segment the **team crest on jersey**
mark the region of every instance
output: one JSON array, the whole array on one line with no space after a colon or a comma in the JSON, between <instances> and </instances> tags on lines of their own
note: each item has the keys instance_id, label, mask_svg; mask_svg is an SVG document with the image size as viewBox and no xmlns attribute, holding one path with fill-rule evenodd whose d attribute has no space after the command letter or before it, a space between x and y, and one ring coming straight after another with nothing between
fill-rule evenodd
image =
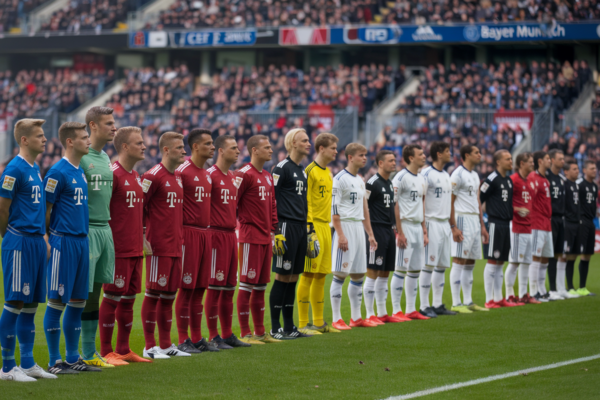
<instances>
[{"instance_id":1,"label":"team crest on jersey","mask_svg":"<svg viewBox=\"0 0 600 400\"><path fill-rule=\"evenodd\" d=\"M224 273L222 271L218 271L216 274L216 277L217 281L223 281L224 279Z\"/></svg>"},{"instance_id":2,"label":"team crest on jersey","mask_svg":"<svg viewBox=\"0 0 600 400\"><path fill-rule=\"evenodd\" d=\"M249 279L254 279L256 276L256 271L253 269L251 269L249 270L247 275Z\"/></svg>"},{"instance_id":3,"label":"team crest on jersey","mask_svg":"<svg viewBox=\"0 0 600 400\"><path fill-rule=\"evenodd\" d=\"M495 258L499 258L500 256L500 252L499 250L495 250L494 253L493 252Z\"/></svg>"},{"instance_id":4,"label":"team crest on jersey","mask_svg":"<svg viewBox=\"0 0 600 400\"><path fill-rule=\"evenodd\" d=\"M24 283L24 285L22 291L23 295L28 296L30 293L30 287L29 283Z\"/></svg>"},{"instance_id":5,"label":"team crest on jersey","mask_svg":"<svg viewBox=\"0 0 600 400\"><path fill-rule=\"evenodd\" d=\"M12 191L14 186L15 180L17 180L13 177L6 175L3 182L2 188L6 190Z\"/></svg>"},{"instance_id":6,"label":"team crest on jersey","mask_svg":"<svg viewBox=\"0 0 600 400\"><path fill-rule=\"evenodd\" d=\"M60 284L58 290L58 292L59 296L63 296L64 294L64 285L62 284Z\"/></svg>"},{"instance_id":7,"label":"team crest on jersey","mask_svg":"<svg viewBox=\"0 0 600 400\"><path fill-rule=\"evenodd\" d=\"M183 277L183 283L187 285L190 285L192 282L192 277L190 273L185 273Z\"/></svg>"},{"instance_id":8,"label":"team crest on jersey","mask_svg":"<svg viewBox=\"0 0 600 400\"><path fill-rule=\"evenodd\" d=\"M210 176L207 176L206 178L209 184L212 184L212 181Z\"/></svg>"},{"instance_id":9,"label":"team crest on jersey","mask_svg":"<svg viewBox=\"0 0 600 400\"><path fill-rule=\"evenodd\" d=\"M524 258L524 255L523 254L519 254L519 258Z\"/></svg>"},{"instance_id":10,"label":"team crest on jersey","mask_svg":"<svg viewBox=\"0 0 600 400\"><path fill-rule=\"evenodd\" d=\"M139 176L137 178L136 176L136 180L140 187L143 187L142 183Z\"/></svg>"},{"instance_id":11,"label":"team crest on jersey","mask_svg":"<svg viewBox=\"0 0 600 400\"><path fill-rule=\"evenodd\" d=\"M285 270L290 270L292 265L290 261L285 261L283 264L284 271Z\"/></svg>"},{"instance_id":12,"label":"team crest on jersey","mask_svg":"<svg viewBox=\"0 0 600 400\"><path fill-rule=\"evenodd\" d=\"M409 258L404 258L404 264L408 264L409 260Z\"/></svg>"},{"instance_id":13,"label":"team crest on jersey","mask_svg":"<svg viewBox=\"0 0 600 400\"><path fill-rule=\"evenodd\" d=\"M161 287L165 287L167 284L167 279L166 275L160 275L158 280L157 282Z\"/></svg>"},{"instance_id":14,"label":"team crest on jersey","mask_svg":"<svg viewBox=\"0 0 600 400\"><path fill-rule=\"evenodd\" d=\"M144 179L142 184L143 192L146 193L147 193L152 183L153 182L147 179Z\"/></svg>"},{"instance_id":15,"label":"team crest on jersey","mask_svg":"<svg viewBox=\"0 0 600 400\"><path fill-rule=\"evenodd\" d=\"M271 183L271 181L269 177L265 177L266 180L269 186L273 185Z\"/></svg>"},{"instance_id":16,"label":"team crest on jersey","mask_svg":"<svg viewBox=\"0 0 600 400\"><path fill-rule=\"evenodd\" d=\"M348 262L344 262L342 265L343 270L344 269L348 269L349 264Z\"/></svg>"},{"instance_id":17,"label":"team crest on jersey","mask_svg":"<svg viewBox=\"0 0 600 400\"><path fill-rule=\"evenodd\" d=\"M469 251L465 250L463 251L464 255L467 255L469 253L467 252Z\"/></svg>"},{"instance_id":18,"label":"team crest on jersey","mask_svg":"<svg viewBox=\"0 0 600 400\"><path fill-rule=\"evenodd\" d=\"M433 262L435 262L435 255L431 255L430 257L430 261Z\"/></svg>"},{"instance_id":19,"label":"team crest on jersey","mask_svg":"<svg viewBox=\"0 0 600 400\"><path fill-rule=\"evenodd\" d=\"M115 278L114 285L118 288L123 288L125 284L125 279L124 281L123 276L116 276Z\"/></svg>"},{"instance_id":20,"label":"team crest on jersey","mask_svg":"<svg viewBox=\"0 0 600 400\"><path fill-rule=\"evenodd\" d=\"M541 249L537 248L539 249L536 249L536 253L539 254L541 253Z\"/></svg>"},{"instance_id":21,"label":"team crest on jersey","mask_svg":"<svg viewBox=\"0 0 600 400\"><path fill-rule=\"evenodd\" d=\"M178 176L177 175L176 179L180 187L183 188L183 185L180 177Z\"/></svg>"},{"instance_id":22,"label":"team crest on jersey","mask_svg":"<svg viewBox=\"0 0 600 400\"><path fill-rule=\"evenodd\" d=\"M377 264L375 265L381 266L383 263L383 257L379 256L381 257L377 257L375 263Z\"/></svg>"}]
</instances>

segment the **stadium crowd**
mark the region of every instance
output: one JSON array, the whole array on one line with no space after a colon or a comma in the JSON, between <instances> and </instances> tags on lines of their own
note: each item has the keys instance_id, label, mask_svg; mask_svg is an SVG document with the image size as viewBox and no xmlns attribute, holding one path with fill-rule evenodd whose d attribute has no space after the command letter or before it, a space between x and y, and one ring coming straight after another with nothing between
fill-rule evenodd
<instances>
[{"instance_id":1,"label":"stadium crowd","mask_svg":"<svg viewBox=\"0 0 600 400\"><path fill-rule=\"evenodd\" d=\"M8 32L13 28L19 27L22 17L48 0L26 0L22 1L14 0L0 0L0 33L4 32Z\"/></svg>"}]
</instances>

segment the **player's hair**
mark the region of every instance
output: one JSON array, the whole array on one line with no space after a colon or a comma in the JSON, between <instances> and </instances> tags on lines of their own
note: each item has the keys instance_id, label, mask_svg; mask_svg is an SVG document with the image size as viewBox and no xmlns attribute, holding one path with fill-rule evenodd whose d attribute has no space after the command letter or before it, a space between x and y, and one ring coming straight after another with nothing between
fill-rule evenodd
<instances>
[{"instance_id":1,"label":"player's hair","mask_svg":"<svg viewBox=\"0 0 600 400\"><path fill-rule=\"evenodd\" d=\"M26 119L22 119L16 122L14 130L14 136L17 143L20 147L21 139L23 136L28 137L30 136L34 128L42 126L46 121L42 119Z\"/></svg>"},{"instance_id":2,"label":"player's hair","mask_svg":"<svg viewBox=\"0 0 600 400\"><path fill-rule=\"evenodd\" d=\"M217 155L219 149L223 149L225 147L225 143L229 140L234 140L235 142L235 137L230 135L222 135L217 137L214 143L214 145L217 151Z\"/></svg>"},{"instance_id":3,"label":"player's hair","mask_svg":"<svg viewBox=\"0 0 600 400\"><path fill-rule=\"evenodd\" d=\"M122 146L129 142L131 135L136 133L141 134L142 130L137 127L129 126L127 127L122 127L118 129L114 138L113 143L115 150L119 153L123 150Z\"/></svg>"},{"instance_id":4,"label":"player's hair","mask_svg":"<svg viewBox=\"0 0 600 400\"><path fill-rule=\"evenodd\" d=\"M564 154L564 152L562 150L558 149L553 149L549 151L548 154L549 155L551 159L555 159L558 154Z\"/></svg>"},{"instance_id":5,"label":"player's hair","mask_svg":"<svg viewBox=\"0 0 600 400\"><path fill-rule=\"evenodd\" d=\"M184 135L176 132L166 132L161 135L161 136L159 140L159 147L162 154L163 152L164 147L168 147L171 143L171 141L176 140L178 139L183 141L184 137Z\"/></svg>"},{"instance_id":6,"label":"player's hair","mask_svg":"<svg viewBox=\"0 0 600 400\"><path fill-rule=\"evenodd\" d=\"M338 143L339 139L334 135L330 133L321 133L316 137L315 142L315 150L317 154L319 153L320 149L320 147L328 147L334 143Z\"/></svg>"},{"instance_id":7,"label":"player's hair","mask_svg":"<svg viewBox=\"0 0 600 400\"><path fill-rule=\"evenodd\" d=\"M498 166L498 162L501 160L502 156L506 153L510 153L509 151L505 149L501 149L501 150L496 151L493 156L494 161L496 166Z\"/></svg>"},{"instance_id":8,"label":"player's hair","mask_svg":"<svg viewBox=\"0 0 600 400\"><path fill-rule=\"evenodd\" d=\"M212 139L212 133L211 131L207 129L195 128L189 133L187 137L188 139L188 144L191 149L193 145L193 144L197 143L202 139L202 135L207 135L211 137Z\"/></svg>"},{"instance_id":9,"label":"player's hair","mask_svg":"<svg viewBox=\"0 0 600 400\"><path fill-rule=\"evenodd\" d=\"M86 114L85 120L85 124L89 127L90 122L94 122L98 124L103 115L112 115L114 111L112 108L107 107L103 107L97 106L99 107L93 107L88 110Z\"/></svg>"},{"instance_id":10,"label":"player's hair","mask_svg":"<svg viewBox=\"0 0 600 400\"><path fill-rule=\"evenodd\" d=\"M286 149L288 153L290 153L293 147L293 143L296 137L299 133L306 133L305 129L301 128L297 128L290 130L286 135L284 140L284 144Z\"/></svg>"},{"instance_id":11,"label":"player's hair","mask_svg":"<svg viewBox=\"0 0 600 400\"><path fill-rule=\"evenodd\" d=\"M519 169L521 165L521 163L526 162L532 157L532 154L529 152L523 152L525 153L518 154L515 161L515 165L516 169Z\"/></svg>"},{"instance_id":12,"label":"player's hair","mask_svg":"<svg viewBox=\"0 0 600 400\"><path fill-rule=\"evenodd\" d=\"M574 158L570 157L565 160L565 164L563 168L564 170L565 171L570 170L573 164L574 165L578 165L577 161Z\"/></svg>"},{"instance_id":13,"label":"player's hair","mask_svg":"<svg viewBox=\"0 0 600 400\"><path fill-rule=\"evenodd\" d=\"M431 144L430 149L430 153L432 160L433 161L437 161L437 154L439 153L443 153L445 150L450 148L450 147L449 143L442 141L435 141Z\"/></svg>"},{"instance_id":14,"label":"player's hair","mask_svg":"<svg viewBox=\"0 0 600 400\"><path fill-rule=\"evenodd\" d=\"M584 169L588 167L588 165L593 164L591 165L596 165L595 161L588 159L589 160L585 160L583 165Z\"/></svg>"},{"instance_id":15,"label":"player's hair","mask_svg":"<svg viewBox=\"0 0 600 400\"><path fill-rule=\"evenodd\" d=\"M415 149L423 150L421 146L416 144L410 144L405 146L404 147L402 153L403 160L407 163L405 164L410 164L410 157L414 157L415 153Z\"/></svg>"},{"instance_id":16,"label":"player's hair","mask_svg":"<svg viewBox=\"0 0 600 400\"><path fill-rule=\"evenodd\" d=\"M345 150L345 154L347 158L350 156L355 156L358 152L362 151L366 152L367 150L365 146L359 143L351 143L346 146Z\"/></svg>"},{"instance_id":17,"label":"player's hair","mask_svg":"<svg viewBox=\"0 0 600 400\"><path fill-rule=\"evenodd\" d=\"M467 155L472 153L476 147L477 146L470 144L466 144L468 145L463 145L460 149L460 154L462 161L465 161Z\"/></svg>"},{"instance_id":18,"label":"player's hair","mask_svg":"<svg viewBox=\"0 0 600 400\"><path fill-rule=\"evenodd\" d=\"M379 168L379 163L380 161L384 161L386 156L389 155L393 155L395 158L395 154L393 151L387 150L383 150L379 151L375 159L377 168L378 166Z\"/></svg>"},{"instance_id":19,"label":"player's hair","mask_svg":"<svg viewBox=\"0 0 600 400\"><path fill-rule=\"evenodd\" d=\"M252 155L252 149L258 146L261 140L265 140L269 141L268 137L264 135L254 135L249 138L247 142L247 149L250 155Z\"/></svg>"},{"instance_id":20,"label":"player's hair","mask_svg":"<svg viewBox=\"0 0 600 400\"><path fill-rule=\"evenodd\" d=\"M538 161L543 159L547 154L545 151L541 151L541 150L533 153L534 166L536 170L539 168Z\"/></svg>"},{"instance_id":21,"label":"player's hair","mask_svg":"<svg viewBox=\"0 0 600 400\"><path fill-rule=\"evenodd\" d=\"M59 139L63 147L66 149L66 139L75 139L77 136L77 131L86 129L86 124L73 121L63 123L60 127L58 131Z\"/></svg>"}]
</instances>

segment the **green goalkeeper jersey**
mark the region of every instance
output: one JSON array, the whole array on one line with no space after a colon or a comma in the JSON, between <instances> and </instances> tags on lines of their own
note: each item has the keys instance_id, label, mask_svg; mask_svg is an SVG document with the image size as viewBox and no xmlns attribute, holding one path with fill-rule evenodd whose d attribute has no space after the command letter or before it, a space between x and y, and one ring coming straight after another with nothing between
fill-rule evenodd
<instances>
[{"instance_id":1,"label":"green goalkeeper jersey","mask_svg":"<svg viewBox=\"0 0 600 400\"><path fill-rule=\"evenodd\" d=\"M110 202L112 194L113 174L109 156L103 151L99 152L90 147L89 153L82 158L81 165L84 169L87 181L88 189L89 220L90 226L107 226L110 219Z\"/></svg>"}]
</instances>

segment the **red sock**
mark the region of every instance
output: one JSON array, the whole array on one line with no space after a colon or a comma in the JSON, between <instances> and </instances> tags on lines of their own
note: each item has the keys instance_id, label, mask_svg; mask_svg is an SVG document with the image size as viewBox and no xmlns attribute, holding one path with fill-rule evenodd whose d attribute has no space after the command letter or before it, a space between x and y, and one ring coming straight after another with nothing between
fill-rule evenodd
<instances>
[{"instance_id":1,"label":"red sock","mask_svg":"<svg viewBox=\"0 0 600 400\"><path fill-rule=\"evenodd\" d=\"M136 295L134 293L132 296L122 297L116 312L116 317L118 325L116 352L121 355L127 355L130 351L130 345L129 340L132 329L133 321L133 309Z\"/></svg>"},{"instance_id":2,"label":"red sock","mask_svg":"<svg viewBox=\"0 0 600 400\"><path fill-rule=\"evenodd\" d=\"M177 298L175 304L175 308L177 328L179 341L179 345L186 341L185 340L189 338L188 333L188 329L190 321L190 304L194 293L194 289L180 289L178 293Z\"/></svg>"},{"instance_id":3,"label":"red sock","mask_svg":"<svg viewBox=\"0 0 600 400\"><path fill-rule=\"evenodd\" d=\"M219 299L218 310L219 319L221 327L222 338L229 338L233 334L232 329L233 305L233 299L235 292L235 288L226 288L232 290L223 290L221 295Z\"/></svg>"},{"instance_id":4,"label":"red sock","mask_svg":"<svg viewBox=\"0 0 600 400\"><path fill-rule=\"evenodd\" d=\"M156 346L155 335L156 317L156 313L157 305L160 299L159 295L146 293L143 302L141 310L142 323L146 347L144 348L149 349Z\"/></svg>"},{"instance_id":5,"label":"red sock","mask_svg":"<svg viewBox=\"0 0 600 400\"><path fill-rule=\"evenodd\" d=\"M209 340L211 340L215 337L219 335L218 329L218 325L219 309L218 310L219 299L222 291L208 288L207 293L205 304L205 313L208 327L209 331Z\"/></svg>"},{"instance_id":6,"label":"red sock","mask_svg":"<svg viewBox=\"0 0 600 400\"><path fill-rule=\"evenodd\" d=\"M202 303L205 290L204 288L196 288L193 293L193 296L190 305L190 322L191 340L196 343L202 340L201 323L203 315L203 305Z\"/></svg>"},{"instance_id":7,"label":"red sock","mask_svg":"<svg viewBox=\"0 0 600 400\"><path fill-rule=\"evenodd\" d=\"M265 334L264 318L265 308L265 296L266 286L255 286L252 291L250 301L250 305L255 335L260 336Z\"/></svg>"},{"instance_id":8,"label":"red sock","mask_svg":"<svg viewBox=\"0 0 600 400\"><path fill-rule=\"evenodd\" d=\"M241 282L239 287L237 301L237 307L239 323L240 324L241 336L239 337L244 337L247 335L252 333L249 326L250 308L250 299L252 292L252 286Z\"/></svg>"},{"instance_id":9,"label":"red sock","mask_svg":"<svg viewBox=\"0 0 600 400\"><path fill-rule=\"evenodd\" d=\"M113 352L112 339L115 322L115 312L119 304L119 302L107 297L104 297L100 306L99 313L99 331L101 346L100 352L102 356Z\"/></svg>"},{"instance_id":10,"label":"red sock","mask_svg":"<svg viewBox=\"0 0 600 400\"><path fill-rule=\"evenodd\" d=\"M160 300L157 305L157 323L159 335L159 346L163 349L167 349L172 345L171 336L171 331L173 315L173 304L175 300L176 294L161 294Z\"/></svg>"}]
</instances>

